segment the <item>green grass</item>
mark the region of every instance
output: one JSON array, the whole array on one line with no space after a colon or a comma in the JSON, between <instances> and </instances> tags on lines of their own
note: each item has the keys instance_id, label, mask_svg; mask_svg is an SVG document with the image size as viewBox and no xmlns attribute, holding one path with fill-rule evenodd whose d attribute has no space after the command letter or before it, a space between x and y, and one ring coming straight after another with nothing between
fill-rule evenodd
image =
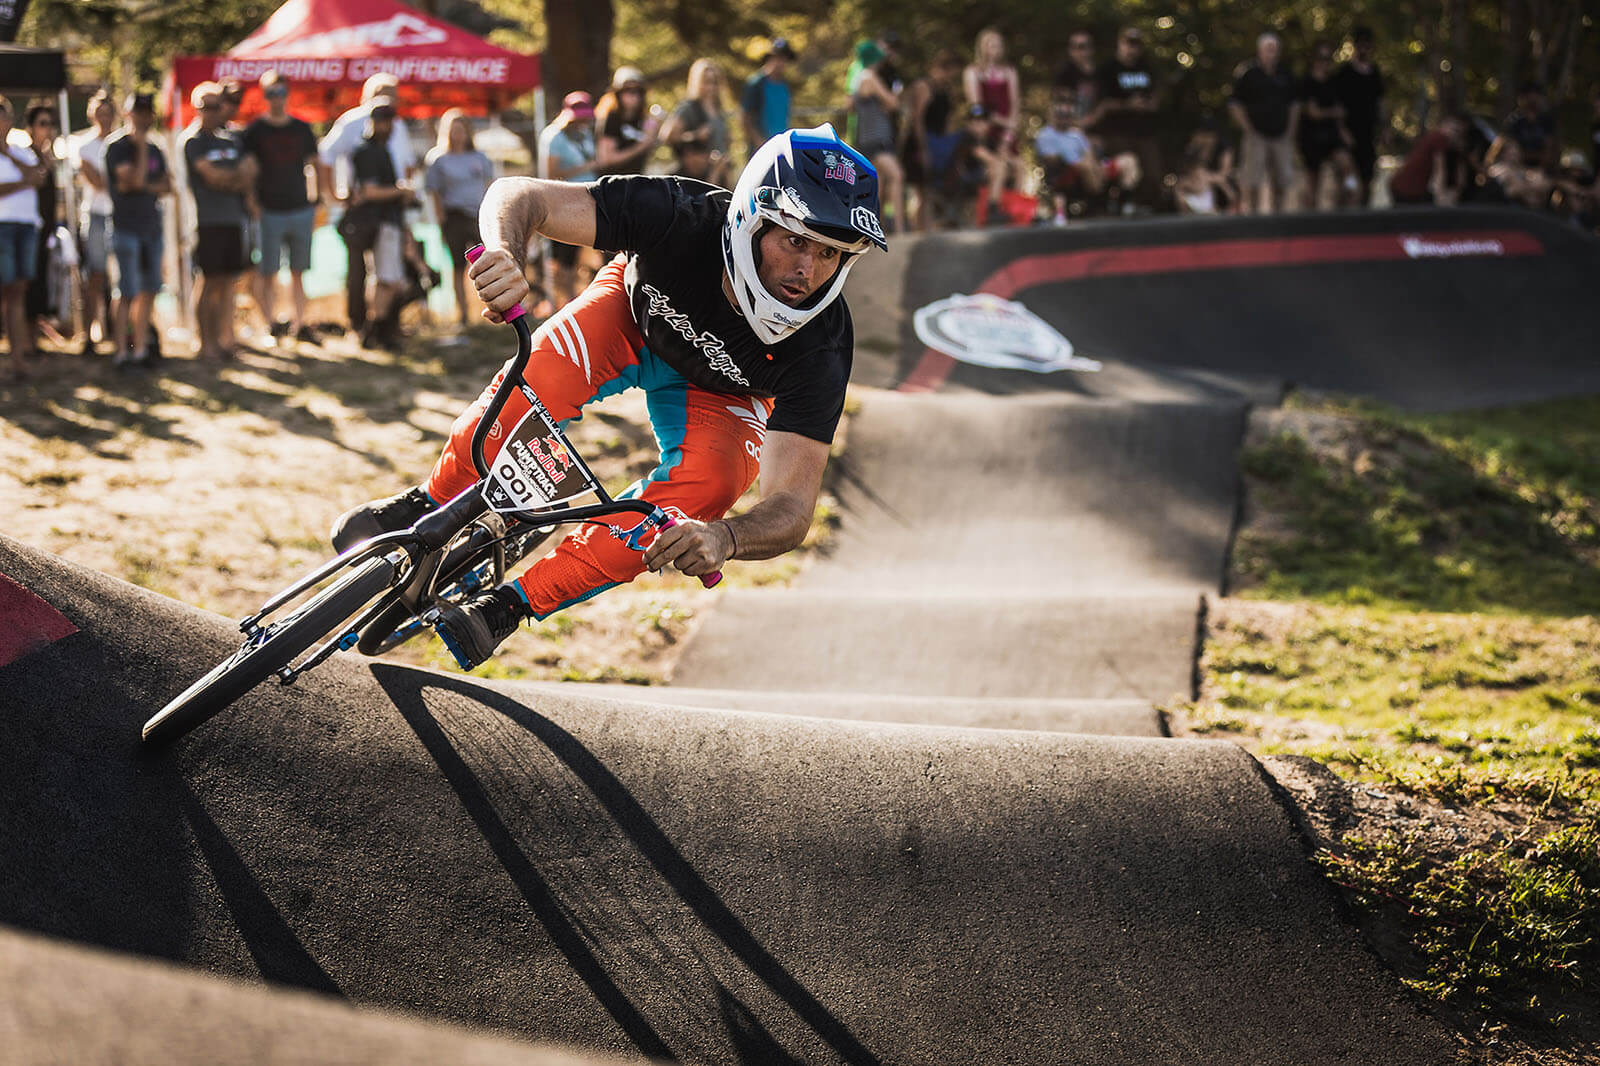
<instances>
[{"instance_id":1,"label":"green grass","mask_svg":"<svg viewBox=\"0 0 1600 1066\"><path fill-rule=\"evenodd\" d=\"M1236 741L1259 753L1309 755L1345 778L1509 827L1450 847L1422 831L1373 822L1335 833L1316 857L1358 910L1398 927L1407 955L1399 967L1418 994L1472 1011L1489 1023L1562 1027L1600 985L1600 621L1600 399L1587 398L1464 414L1416 415L1345 399L1296 400L1276 420L1282 431L1252 441L1241 455L1254 520L1237 539L1229 577L1238 597L1213 613L1203 660L1201 697L1174 716L1181 730Z\"/></svg>"},{"instance_id":2,"label":"green grass","mask_svg":"<svg viewBox=\"0 0 1600 1066\"><path fill-rule=\"evenodd\" d=\"M1468 414L1414 416L1367 404L1327 401L1299 406L1313 413L1347 416L1361 427L1357 438L1314 450L1301 436L1286 432L1246 448L1240 460L1259 505L1287 519L1287 536L1244 535L1236 546L1235 569L1244 595L1449 611L1503 611L1565 615L1600 612L1600 399L1584 398Z\"/></svg>"},{"instance_id":3,"label":"green grass","mask_svg":"<svg viewBox=\"0 0 1600 1066\"><path fill-rule=\"evenodd\" d=\"M1473 849L1446 862L1428 861L1404 835L1391 833L1376 840L1347 839L1342 856L1322 852L1321 863L1364 907L1403 909L1416 929L1410 944L1422 961L1422 976L1406 979L1411 988L1435 1000L1469 1003L1530 1024L1561 1026L1569 1017L1559 1005L1593 987L1600 972L1597 944L1600 919L1600 820L1592 819L1548 833L1524 848Z\"/></svg>"}]
</instances>

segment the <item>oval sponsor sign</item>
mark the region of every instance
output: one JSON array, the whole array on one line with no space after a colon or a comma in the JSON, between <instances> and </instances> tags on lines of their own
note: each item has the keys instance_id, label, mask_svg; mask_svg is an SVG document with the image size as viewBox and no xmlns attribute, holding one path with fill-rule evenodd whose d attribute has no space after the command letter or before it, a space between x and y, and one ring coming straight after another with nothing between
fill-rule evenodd
<instances>
[{"instance_id":1,"label":"oval sponsor sign","mask_svg":"<svg viewBox=\"0 0 1600 1066\"><path fill-rule=\"evenodd\" d=\"M964 362L985 367L1026 370L1043 373L1063 370L1099 371L1102 363L1075 355L1073 343L1023 305L988 293L972 295L956 294L915 311L913 321L917 337L929 347Z\"/></svg>"}]
</instances>

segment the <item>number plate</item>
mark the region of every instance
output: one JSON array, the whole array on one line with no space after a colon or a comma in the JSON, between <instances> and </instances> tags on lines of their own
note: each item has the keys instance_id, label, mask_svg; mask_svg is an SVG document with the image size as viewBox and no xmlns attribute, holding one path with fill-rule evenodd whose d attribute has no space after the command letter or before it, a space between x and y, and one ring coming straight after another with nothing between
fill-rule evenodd
<instances>
[{"instance_id":1,"label":"number plate","mask_svg":"<svg viewBox=\"0 0 1600 1066\"><path fill-rule=\"evenodd\" d=\"M589 493L595 488L559 430L545 421L537 410L529 410L517 424L504 445L491 462L484 498L492 510L505 513L537 509L564 502Z\"/></svg>"}]
</instances>

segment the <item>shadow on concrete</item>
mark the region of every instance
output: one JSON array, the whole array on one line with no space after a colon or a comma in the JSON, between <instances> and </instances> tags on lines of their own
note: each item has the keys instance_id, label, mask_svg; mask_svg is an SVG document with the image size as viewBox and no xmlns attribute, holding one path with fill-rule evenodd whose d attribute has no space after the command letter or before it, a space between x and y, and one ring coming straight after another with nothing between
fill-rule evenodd
<instances>
[{"instance_id":1,"label":"shadow on concrete","mask_svg":"<svg viewBox=\"0 0 1600 1066\"><path fill-rule=\"evenodd\" d=\"M534 736L586 786L617 827L713 935L847 1063L872 1066L880 1061L820 1002L764 948L618 778L591 751L558 724L510 698L467 681L380 664L373 665L373 675L414 730L521 893L572 966L642 1053L664 1058L673 1056L667 1044L607 973L562 909L534 861L522 850L478 778L429 709L422 694L425 687L454 692L511 721ZM719 982L717 989L735 1046L748 1049L758 1034L762 1043L759 1057L745 1061L773 1062L774 1040Z\"/></svg>"}]
</instances>

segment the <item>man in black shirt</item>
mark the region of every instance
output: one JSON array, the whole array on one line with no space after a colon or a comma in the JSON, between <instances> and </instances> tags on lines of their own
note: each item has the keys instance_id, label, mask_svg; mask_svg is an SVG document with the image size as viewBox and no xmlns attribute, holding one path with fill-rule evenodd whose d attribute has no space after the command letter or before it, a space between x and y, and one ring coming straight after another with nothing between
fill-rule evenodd
<instances>
[{"instance_id":1,"label":"man in black shirt","mask_svg":"<svg viewBox=\"0 0 1600 1066\"><path fill-rule=\"evenodd\" d=\"M1099 77L1095 62L1093 34L1087 29L1080 28L1070 33L1068 41L1068 58L1055 72L1052 81L1052 97L1069 98L1073 101L1074 117L1085 121L1093 113L1099 97L1098 83Z\"/></svg>"},{"instance_id":2,"label":"man in black shirt","mask_svg":"<svg viewBox=\"0 0 1600 1066\"><path fill-rule=\"evenodd\" d=\"M302 341L316 340L305 324L306 300L302 278L309 268L316 202L322 198L322 168L316 167L318 142L309 124L288 113L289 82L274 69L262 74L259 84L270 110L250 123L241 135L245 151L257 160L256 194L260 205L260 259L254 288L257 301L275 339L291 335ZM291 284L292 309L290 319L280 323L275 316L276 279L282 265L287 250ZM308 195L307 166L315 175L315 196Z\"/></svg>"},{"instance_id":3,"label":"man in black shirt","mask_svg":"<svg viewBox=\"0 0 1600 1066\"><path fill-rule=\"evenodd\" d=\"M1526 82L1519 87L1514 110L1507 116L1495 145L1490 150L1488 160L1492 165L1503 152L1502 142L1513 141L1520 147L1522 159L1527 165L1546 171L1554 170L1559 165L1560 143L1554 112L1548 107L1542 86L1536 82Z\"/></svg>"},{"instance_id":4,"label":"man in black shirt","mask_svg":"<svg viewBox=\"0 0 1600 1066\"><path fill-rule=\"evenodd\" d=\"M1351 138L1350 151L1355 164L1359 183L1358 205L1364 206L1370 201L1370 190L1376 165L1378 136L1383 127L1382 100L1385 90L1383 77L1374 59L1375 37L1370 27L1358 26L1351 35L1353 57L1340 66L1334 77L1335 92L1344 111L1345 126Z\"/></svg>"},{"instance_id":5,"label":"man in black shirt","mask_svg":"<svg viewBox=\"0 0 1600 1066\"><path fill-rule=\"evenodd\" d=\"M1296 176L1293 151L1300 109L1295 82L1281 58L1281 40L1269 30L1258 37L1256 58L1244 68L1236 80L1228 106L1231 114L1243 131L1240 178L1245 213L1273 214L1275 210L1293 210L1292 197Z\"/></svg>"},{"instance_id":6,"label":"man in black shirt","mask_svg":"<svg viewBox=\"0 0 1600 1066\"><path fill-rule=\"evenodd\" d=\"M1101 156L1109 158L1125 153L1133 153L1139 160L1141 180L1137 197L1150 209L1157 207L1164 179L1164 173L1157 135L1157 113L1162 88L1146 57L1142 31L1130 25L1119 32L1115 56L1098 70L1098 102L1083 127L1099 139Z\"/></svg>"},{"instance_id":7,"label":"man in black shirt","mask_svg":"<svg viewBox=\"0 0 1600 1066\"><path fill-rule=\"evenodd\" d=\"M400 183L388 145L395 117L394 106L384 103L372 108L367 136L352 157L351 205L339 223L350 261L346 282L352 286L365 283L364 256L371 252L377 281L374 314L370 323L359 323L363 346L390 345L396 341L392 316L385 315L405 279L401 231L404 208L412 194ZM357 304L354 293L346 293L352 307Z\"/></svg>"},{"instance_id":8,"label":"man in black shirt","mask_svg":"<svg viewBox=\"0 0 1600 1066\"><path fill-rule=\"evenodd\" d=\"M492 185L479 215L486 250L469 272L492 321L529 297L522 256L535 233L568 244L621 250L581 296L541 325L525 378L557 421L576 418L587 403L630 387L644 388L662 455L657 469L628 491L672 512L679 522L641 550L623 520L604 528L585 525L516 580L445 613L438 632L465 668L481 665L525 617L542 618L651 569L705 575L732 558L774 557L799 546L810 526L852 362L854 330L840 291L853 259L875 246L883 249L877 176L870 163L826 127L783 132L758 149L733 192L678 177L608 176L588 185L508 177ZM450 441L424 486L356 508L341 518L332 537L340 550L385 531L404 528L478 481L469 443L490 397L488 392L453 425ZM742 516L723 517L760 473L762 499ZM514 391L497 425L514 426L528 406ZM505 434L489 434L492 449Z\"/></svg>"}]
</instances>

